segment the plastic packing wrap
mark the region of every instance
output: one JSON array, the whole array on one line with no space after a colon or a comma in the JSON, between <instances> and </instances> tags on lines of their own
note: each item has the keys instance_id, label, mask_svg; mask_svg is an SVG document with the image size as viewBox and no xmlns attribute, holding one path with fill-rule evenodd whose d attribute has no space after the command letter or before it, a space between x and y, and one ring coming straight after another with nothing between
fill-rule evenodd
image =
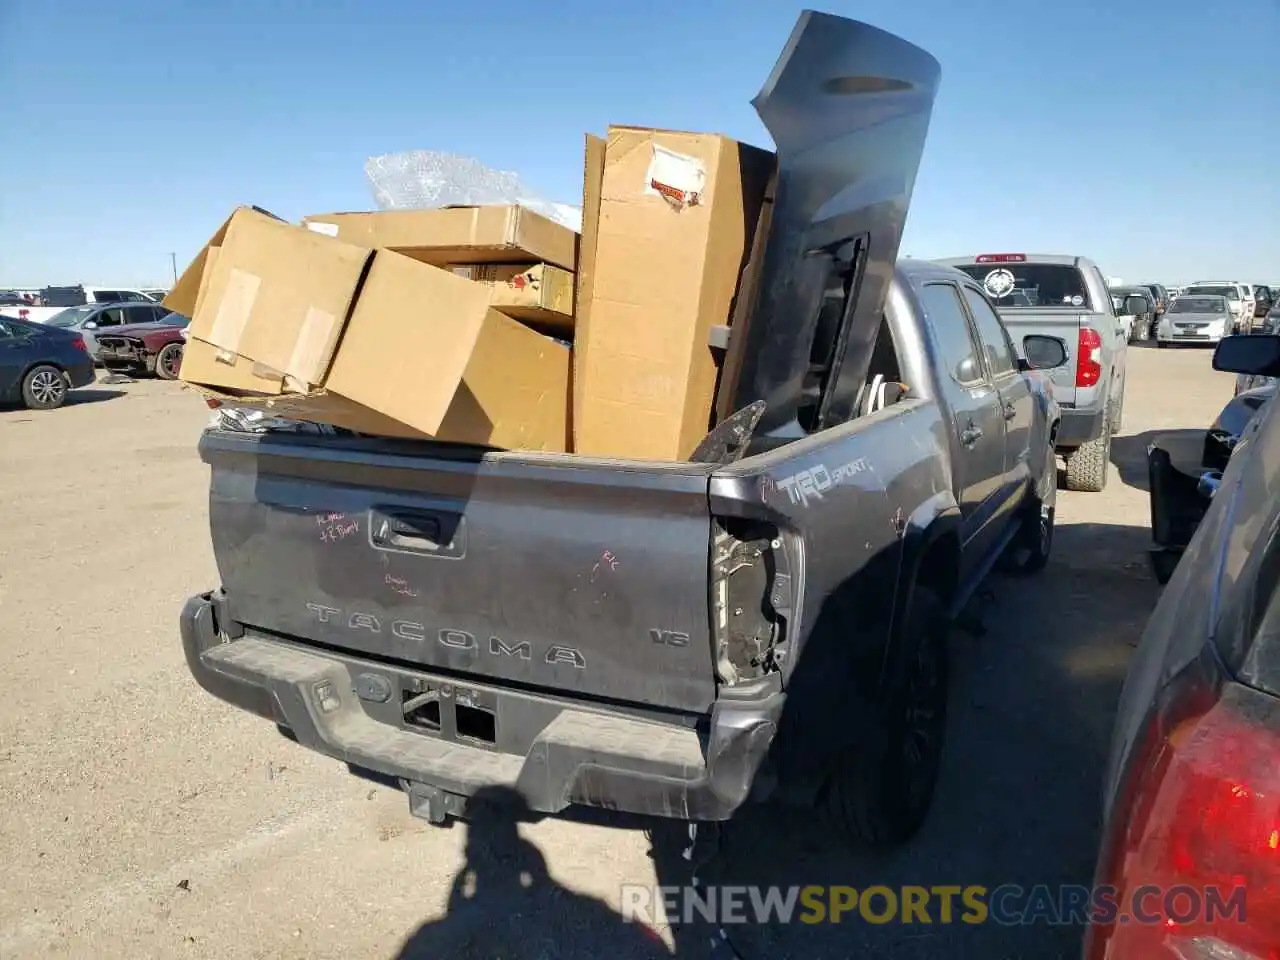
<instances>
[{"instance_id":1,"label":"plastic packing wrap","mask_svg":"<svg viewBox=\"0 0 1280 960\"><path fill-rule=\"evenodd\" d=\"M216 429L247 433L284 432L315 435L344 435L350 432L330 425L289 419L273 416L263 410L222 405L214 409L213 414L208 425L209 429Z\"/></svg>"},{"instance_id":2,"label":"plastic packing wrap","mask_svg":"<svg viewBox=\"0 0 1280 960\"><path fill-rule=\"evenodd\" d=\"M530 193L514 172L494 170L471 158L437 151L418 150L372 157L365 162L365 174L373 189L376 203L381 210L406 210L444 207L517 204L580 233L582 224L582 211L579 207L543 200Z\"/></svg>"}]
</instances>

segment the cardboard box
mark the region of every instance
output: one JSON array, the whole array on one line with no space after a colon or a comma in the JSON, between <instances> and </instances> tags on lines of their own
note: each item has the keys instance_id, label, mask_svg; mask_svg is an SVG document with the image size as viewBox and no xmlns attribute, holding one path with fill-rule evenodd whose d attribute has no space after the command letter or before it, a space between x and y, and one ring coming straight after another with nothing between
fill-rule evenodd
<instances>
[{"instance_id":1,"label":"cardboard box","mask_svg":"<svg viewBox=\"0 0 1280 960\"><path fill-rule=\"evenodd\" d=\"M389 249L433 265L496 263L547 263L573 272L576 266L578 234L565 226L517 205L494 205L416 210L319 214L305 217L302 223L311 230L368 248Z\"/></svg>"},{"instance_id":2,"label":"cardboard box","mask_svg":"<svg viewBox=\"0 0 1280 960\"><path fill-rule=\"evenodd\" d=\"M594 277L601 196L607 143L605 139L588 134L585 139L583 194L583 218L575 290L575 327L571 417L575 425L581 414L581 406L585 399L580 385L585 375L586 357L589 345L590 291Z\"/></svg>"},{"instance_id":3,"label":"cardboard box","mask_svg":"<svg viewBox=\"0 0 1280 960\"><path fill-rule=\"evenodd\" d=\"M241 208L215 236L187 270L195 274L180 296L199 300L180 372L182 379L225 401L270 409L276 415L331 424L366 433L442 440L520 450L562 452L568 448L569 349L491 308L488 288L391 251L370 251ZM315 329L294 322L308 313L298 304L318 302L339 317L323 372L311 378L297 378L279 364L280 355L320 352L287 346L284 330L305 338ZM245 282L233 283L234 270L250 271L257 281L249 298ZM317 271L346 272L341 282L332 273L316 295ZM284 318L277 322L259 304L277 304ZM226 324L227 313L245 314L243 325ZM348 309L336 314L343 289ZM233 327L240 330L236 344L225 332Z\"/></svg>"},{"instance_id":4,"label":"cardboard box","mask_svg":"<svg viewBox=\"0 0 1280 960\"><path fill-rule=\"evenodd\" d=\"M484 286L489 292L491 305L505 314L559 336L571 337L574 326L573 308L574 292L574 275L568 271L546 264L530 265L453 265L451 272Z\"/></svg>"},{"instance_id":5,"label":"cardboard box","mask_svg":"<svg viewBox=\"0 0 1280 960\"><path fill-rule=\"evenodd\" d=\"M242 207L236 211L200 255L202 275L194 284L198 306L193 303L189 336L222 350L241 355L291 381L295 393L322 383L372 255L370 250L307 231L252 208ZM188 283L185 272L178 286Z\"/></svg>"},{"instance_id":6,"label":"cardboard box","mask_svg":"<svg viewBox=\"0 0 1280 960\"><path fill-rule=\"evenodd\" d=\"M767 186L775 164L774 154L720 136L611 126L604 153L598 212L584 209L584 243L590 251L591 221L596 218L594 245L577 320L573 427L575 452L591 455L664 460L685 460L709 431L717 374L717 357L709 343L712 327L729 325L740 278L747 264Z\"/></svg>"}]
</instances>

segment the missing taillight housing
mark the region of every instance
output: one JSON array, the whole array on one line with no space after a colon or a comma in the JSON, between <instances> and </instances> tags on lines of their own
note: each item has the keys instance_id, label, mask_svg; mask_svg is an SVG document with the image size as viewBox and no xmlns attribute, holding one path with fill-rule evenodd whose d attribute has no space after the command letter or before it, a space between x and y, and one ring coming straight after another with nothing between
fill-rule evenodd
<instances>
[{"instance_id":1,"label":"missing taillight housing","mask_svg":"<svg viewBox=\"0 0 1280 960\"><path fill-rule=\"evenodd\" d=\"M1075 386L1083 388L1092 387L1098 384L1102 375L1101 355L1102 341L1099 332L1091 327L1081 326L1078 335L1078 347Z\"/></svg>"},{"instance_id":2,"label":"missing taillight housing","mask_svg":"<svg viewBox=\"0 0 1280 960\"><path fill-rule=\"evenodd\" d=\"M781 670L793 608L791 566L786 548L776 525L733 518L715 519L711 564L711 594L712 634L718 679L726 686L747 682Z\"/></svg>"},{"instance_id":3,"label":"missing taillight housing","mask_svg":"<svg viewBox=\"0 0 1280 960\"><path fill-rule=\"evenodd\" d=\"M1217 698L1214 682L1195 666L1172 684L1136 742L1129 766L1130 777L1113 811L1098 875L1099 884L1113 892L1117 917L1089 929L1085 954L1088 960L1219 960L1278 960L1280 956L1280 734L1280 700L1228 681Z\"/></svg>"}]
</instances>

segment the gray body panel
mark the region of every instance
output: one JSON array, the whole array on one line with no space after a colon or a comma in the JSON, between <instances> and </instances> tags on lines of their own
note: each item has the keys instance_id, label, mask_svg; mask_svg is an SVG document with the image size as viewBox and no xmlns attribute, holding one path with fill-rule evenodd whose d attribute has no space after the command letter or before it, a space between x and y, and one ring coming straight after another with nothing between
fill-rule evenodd
<instances>
[{"instance_id":1,"label":"gray body panel","mask_svg":"<svg viewBox=\"0 0 1280 960\"><path fill-rule=\"evenodd\" d=\"M940 373L939 337L919 295L927 283L978 289L963 273L906 260L889 286L884 318L911 393L891 406L729 465L644 463L481 451L423 442L210 431L201 438L200 454L212 467L210 524L221 584L216 645L197 610L184 628L192 670L211 691L285 723L320 724L301 739L335 756L444 791L470 789L434 767L405 772L405 748L426 734L408 728L397 711L406 687L396 687L387 705L343 704L353 722L391 751L380 759L364 733L359 750L325 725L303 680L352 690L359 669L377 669L388 684L439 684L492 706L499 720L497 739L489 749L443 731L451 772L468 752L510 757L503 782L516 788L538 778L527 766L544 755L546 725L606 714L627 718L627 744L662 735L686 745L694 728L751 740L752 751L717 763L709 746L702 767L686 769L680 786L651 794L631 781L648 776L626 764L612 787L583 776L574 747L554 791L525 795L539 809L559 809L567 802L601 802L643 812L721 817L743 801L766 752L782 776L820 770L840 740L812 735L843 717L852 736L896 662L891 636L924 551L945 538L957 561L953 576L927 582L957 609L987 573L1017 529L1028 492L1046 492L1055 481L1046 452L1057 409L1034 374L1016 372L963 387ZM777 532L776 552L790 598L770 669L753 681L726 688L713 654L710 559L715 526L728 517L764 523ZM987 425L989 442L965 445L959 433L976 422ZM253 694L226 693L228 678L257 685Z\"/></svg>"}]
</instances>

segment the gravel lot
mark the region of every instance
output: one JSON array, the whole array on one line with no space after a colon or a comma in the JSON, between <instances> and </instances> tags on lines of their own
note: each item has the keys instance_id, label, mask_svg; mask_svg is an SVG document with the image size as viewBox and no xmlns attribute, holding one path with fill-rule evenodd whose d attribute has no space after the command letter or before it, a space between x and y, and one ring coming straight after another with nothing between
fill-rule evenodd
<instances>
[{"instance_id":1,"label":"gravel lot","mask_svg":"<svg viewBox=\"0 0 1280 960\"><path fill-rule=\"evenodd\" d=\"M659 945L617 920L621 883L683 883L688 868L664 850L653 858L643 829L605 818L523 824L487 823L482 842L468 844L468 827L434 828L410 818L402 794L355 778L279 736L272 727L212 700L189 679L176 631L181 602L217 582L206 526L207 475L194 450L208 410L178 383L97 384L54 413L0 410L0 793L0 957L386 958L655 956ZM730 828L725 855L706 871L715 883L866 884L1089 883L1096 844L1099 784L1119 682L1159 589L1146 568L1145 441L1153 429L1206 426L1231 393L1231 377L1210 371L1207 351L1132 349L1123 433L1112 453L1119 470L1103 494L1061 494L1055 560L1038 581L995 583L984 636L958 635L950 739L938 801L923 833L907 851L880 858L839 855L811 823L755 812ZM768 957L1049 958L1078 956L1079 930L1064 927L870 926L857 919L837 926L794 926L734 931L745 960ZM702 956L703 936L680 936L679 957Z\"/></svg>"}]
</instances>

